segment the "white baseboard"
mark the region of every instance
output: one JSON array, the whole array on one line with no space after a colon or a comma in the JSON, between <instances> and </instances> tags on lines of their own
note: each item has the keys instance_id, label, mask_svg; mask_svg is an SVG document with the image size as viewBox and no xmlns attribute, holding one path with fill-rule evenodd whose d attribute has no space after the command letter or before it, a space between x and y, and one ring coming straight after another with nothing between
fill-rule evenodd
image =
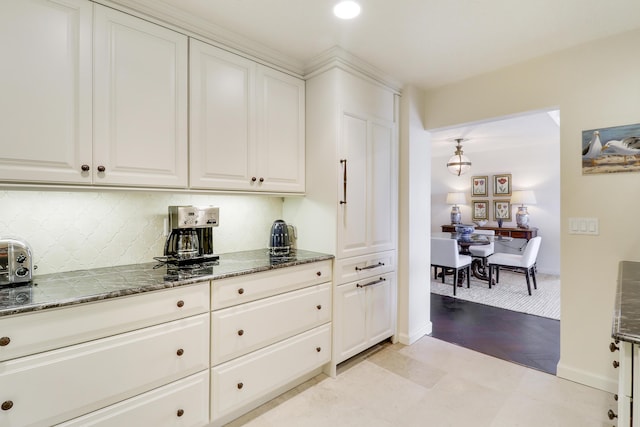
<instances>
[{"instance_id":1,"label":"white baseboard","mask_svg":"<svg viewBox=\"0 0 640 427\"><path fill-rule=\"evenodd\" d=\"M411 333L410 334L402 333L397 334L398 340L401 344L410 345L414 343L425 335L428 335L432 333L432 323L433 322L429 321L418 330Z\"/></svg>"},{"instance_id":2,"label":"white baseboard","mask_svg":"<svg viewBox=\"0 0 640 427\"><path fill-rule=\"evenodd\" d=\"M611 393L617 393L618 387L617 380L613 380L610 378L594 375L593 373L567 366L560 362L557 366L557 375L558 377Z\"/></svg>"}]
</instances>

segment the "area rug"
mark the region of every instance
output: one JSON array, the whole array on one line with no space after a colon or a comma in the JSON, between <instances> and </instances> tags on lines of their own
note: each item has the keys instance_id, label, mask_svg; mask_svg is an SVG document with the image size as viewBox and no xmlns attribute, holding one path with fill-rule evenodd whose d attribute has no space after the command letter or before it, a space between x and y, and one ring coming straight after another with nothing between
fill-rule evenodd
<instances>
[{"instance_id":1,"label":"area rug","mask_svg":"<svg viewBox=\"0 0 640 427\"><path fill-rule=\"evenodd\" d=\"M477 279L472 276L470 289L466 287L466 279L463 287L458 287L456 298L482 304L553 319L560 320L560 277L554 275L536 274L538 290L532 288L532 296L528 295L525 276L521 273L500 270L500 283L490 289L487 282ZM443 285L440 279L433 279L433 269L431 275L431 293L453 297L452 283L453 277L447 276Z\"/></svg>"}]
</instances>

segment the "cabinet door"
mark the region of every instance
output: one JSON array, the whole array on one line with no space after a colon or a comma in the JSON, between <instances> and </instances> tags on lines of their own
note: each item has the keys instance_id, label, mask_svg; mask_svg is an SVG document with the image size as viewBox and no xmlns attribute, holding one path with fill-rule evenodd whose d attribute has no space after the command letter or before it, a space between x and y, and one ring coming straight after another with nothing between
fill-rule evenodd
<instances>
[{"instance_id":1,"label":"cabinet door","mask_svg":"<svg viewBox=\"0 0 640 427\"><path fill-rule=\"evenodd\" d=\"M90 183L90 173L81 173L81 164L91 164L92 118L92 92L91 3L84 0L22 0L0 2L0 37L3 41L0 75L0 137L2 148L0 152L0 180L75 183Z\"/></svg>"},{"instance_id":2,"label":"cabinet door","mask_svg":"<svg viewBox=\"0 0 640 427\"><path fill-rule=\"evenodd\" d=\"M257 172L258 180L253 186L265 191L292 192L305 192L305 113L304 104L305 100L304 81L264 66L259 65L257 71L256 91L257 109Z\"/></svg>"},{"instance_id":3,"label":"cabinet door","mask_svg":"<svg viewBox=\"0 0 640 427\"><path fill-rule=\"evenodd\" d=\"M92 171L95 184L111 184L171 187L187 187L187 160L187 37L163 27L100 5L95 5L94 62L94 157Z\"/></svg>"},{"instance_id":4,"label":"cabinet door","mask_svg":"<svg viewBox=\"0 0 640 427\"><path fill-rule=\"evenodd\" d=\"M394 249L396 245L397 215L398 172L397 165L397 144L395 134L395 126L391 123L387 123L376 121L371 121L369 130L371 143L369 148L370 166L370 187L368 191L370 203L368 221L369 226L368 233L368 252L375 252Z\"/></svg>"},{"instance_id":5,"label":"cabinet door","mask_svg":"<svg viewBox=\"0 0 640 427\"><path fill-rule=\"evenodd\" d=\"M333 358L332 362L337 364L353 356L383 340L395 334L396 296L395 271L382 275L368 278L336 287L334 298L334 314L333 323L334 327Z\"/></svg>"},{"instance_id":6,"label":"cabinet door","mask_svg":"<svg viewBox=\"0 0 640 427\"><path fill-rule=\"evenodd\" d=\"M255 150L255 135L251 128L254 118L254 109L253 105L255 74L255 64L249 60L210 45L191 39L190 44L190 187L195 188L208 188L250 190L256 181L250 181L255 174L255 165L251 156Z\"/></svg>"},{"instance_id":7,"label":"cabinet door","mask_svg":"<svg viewBox=\"0 0 640 427\"><path fill-rule=\"evenodd\" d=\"M397 164L395 128L393 124L345 113L342 120L341 160L347 160L341 164L338 194L347 202L340 204L341 214L339 218L338 235L338 254L340 258L367 254L395 249L397 222Z\"/></svg>"},{"instance_id":8,"label":"cabinet door","mask_svg":"<svg viewBox=\"0 0 640 427\"><path fill-rule=\"evenodd\" d=\"M367 141L367 119L349 114L344 114L342 118L342 139L340 159L342 163L339 173L343 179L339 180L339 193L344 203L340 204L341 215L339 215L338 234L338 258L353 256L365 253L368 245L368 214L367 175L369 171Z\"/></svg>"},{"instance_id":9,"label":"cabinet door","mask_svg":"<svg viewBox=\"0 0 640 427\"><path fill-rule=\"evenodd\" d=\"M337 364L366 349L368 344L366 317L366 289L358 286L357 282L353 282L348 284L337 286L334 295L334 313L333 324L334 328L333 341L333 357L332 362Z\"/></svg>"},{"instance_id":10,"label":"cabinet door","mask_svg":"<svg viewBox=\"0 0 640 427\"><path fill-rule=\"evenodd\" d=\"M374 345L379 342L395 334L396 302L396 294L395 273L389 273L369 279L363 286L366 286L367 292L367 326L368 346Z\"/></svg>"}]
</instances>

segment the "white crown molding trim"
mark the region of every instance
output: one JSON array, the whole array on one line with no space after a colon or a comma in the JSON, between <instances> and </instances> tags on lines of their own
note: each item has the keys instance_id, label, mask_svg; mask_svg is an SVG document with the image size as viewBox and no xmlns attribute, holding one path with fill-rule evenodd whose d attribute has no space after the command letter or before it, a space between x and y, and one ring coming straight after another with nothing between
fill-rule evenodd
<instances>
[{"instance_id":1,"label":"white crown molding trim","mask_svg":"<svg viewBox=\"0 0 640 427\"><path fill-rule=\"evenodd\" d=\"M140 17L170 25L174 29L194 38L210 43L268 66L302 77L304 72L304 63L238 34L215 25L197 16L187 13L180 9L158 0L91 0L97 3L123 10L129 13L133 12Z\"/></svg>"},{"instance_id":2,"label":"white crown molding trim","mask_svg":"<svg viewBox=\"0 0 640 427\"><path fill-rule=\"evenodd\" d=\"M332 68L340 68L346 71L363 75L376 83L384 85L398 94L401 94L402 83L396 80L390 76L386 75L376 68L352 54L348 52L339 46L334 46L316 57L308 63L304 73L305 80L311 78Z\"/></svg>"},{"instance_id":3,"label":"white crown molding trim","mask_svg":"<svg viewBox=\"0 0 640 427\"><path fill-rule=\"evenodd\" d=\"M168 27L189 36L253 60L262 64L301 78L307 79L327 70L335 67L364 76L377 83L386 86L398 94L401 93L402 84L390 76L386 75L376 68L338 46L329 49L307 63L298 60L238 34L215 25L197 16L185 12L179 8L165 3L160 0L91 0L95 3L118 9L131 14Z\"/></svg>"}]
</instances>

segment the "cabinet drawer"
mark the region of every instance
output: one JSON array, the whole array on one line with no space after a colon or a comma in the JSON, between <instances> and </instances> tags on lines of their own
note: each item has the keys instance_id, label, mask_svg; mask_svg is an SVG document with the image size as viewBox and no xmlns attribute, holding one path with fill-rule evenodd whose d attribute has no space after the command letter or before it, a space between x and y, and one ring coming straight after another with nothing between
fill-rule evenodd
<instances>
[{"instance_id":1,"label":"cabinet drawer","mask_svg":"<svg viewBox=\"0 0 640 427\"><path fill-rule=\"evenodd\" d=\"M59 425L59 427L85 427L89 426L104 427L139 426L168 427L199 427L209 424L209 371L205 370L199 373L134 397Z\"/></svg>"},{"instance_id":2,"label":"cabinet drawer","mask_svg":"<svg viewBox=\"0 0 640 427\"><path fill-rule=\"evenodd\" d=\"M331 260L320 262L278 269L252 274L223 279L212 282L211 306L213 310L227 307L267 297L317 284L331 281Z\"/></svg>"},{"instance_id":3,"label":"cabinet drawer","mask_svg":"<svg viewBox=\"0 0 640 427\"><path fill-rule=\"evenodd\" d=\"M209 314L203 314L127 333L0 363L0 402L13 401L13 408L0 412L0 425L17 426L49 426L101 408L208 368L208 358Z\"/></svg>"},{"instance_id":4,"label":"cabinet drawer","mask_svg":"<svg viewBox=\"0 0 640 427\"><path fill-rule=\"evenodd\" d=\"M211 345L212 365L224 362L275 342L320 325L331 321L331 286L329 282L261 300L212 312L211 321L212 338Z\"/></svg>"},{"instance_id":5,"label":"cabinet drawer","mask_svg":"<svg viewBox=\"0 0 640 427\"><path fill-rule=\"evenodd\" d=\"M341 284L366 278L386 273L391 271L395 271L396 267L396 251L389 251L374 254L348 258L344 259L336 260L336 280L337 284Z\"/></svg>"},{"instance_id":6,"label":"cabinet drawer","mask_svg":"<svg viewBox=\"0 0 640 427\"><path fill-rule=\"evenodd\" d=\"M107 300L95 303L83 304L71 307L0 318L0 337L6 337L11 340L8 345L0 347L0 361L6 360L74 344L189 316L209 312L209 281L204 283Z\"/></svg>"},{"instance_id":7,"label":"cabinet drawer","mask_svg":"<svg viewBox=\"0 0 640 427\"><path fill-rule=\"evenodd\" d=\"M212 413L212 420L216 420L248 404L252 401L327 363L330 359L331 325L326 324L312 330L239 358L212 368L211 383Z\"/></svg>"}]
</instances>

